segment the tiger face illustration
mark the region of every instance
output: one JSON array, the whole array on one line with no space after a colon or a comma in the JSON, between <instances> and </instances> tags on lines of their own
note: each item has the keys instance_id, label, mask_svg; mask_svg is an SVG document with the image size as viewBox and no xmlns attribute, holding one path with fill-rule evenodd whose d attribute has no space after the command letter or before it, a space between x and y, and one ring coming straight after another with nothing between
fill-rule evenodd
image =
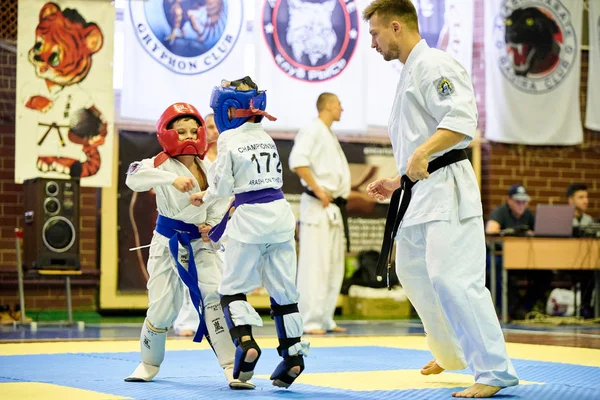
<instances>
[{"instance_id":1,"label":"tiger face illustration","mask_svg":"<svg viewBox=\"0 0 600 400\"><path fill-rule=\"evenodd\" d=\"M300 63L304 53L308 56L310 64L314 66L322 57L331 58L334 47L337 42L337 36L332 26L332 14L338 0L328 0L322 3L310 3L299 0L289 0L289 24L287 29L286 40L292 49L294 59Z\"/></svg>"},{"instance_id":2,"label":"tiger face illustration","mask_svg":"<svg viewBox=\"0 0 600 400\"><path fill-rule=\"evenodd\" d=\"M558 63L561 48L555 37L560 31L555 21L537 7L517 8L505 19L505 40L508 54L516 75L521 76L527 76L531 74L542 74L551 72Z\"/></svg>"},{"instance_id":3,"label":"tiger face illustration","mask_svg":"<svg viewBox=\"0 0 600 400\"><path fill-rule=\"evenodd\" d=\"M102 32L96 24L86 22L76 10L66 9L62 13L55 3L46 3L40 11L39 24L36 29L36 42L29 52L29 61L34 65L36 74L39 77L61 86L71 85L80 82L87 76L92 64L91 56L102 48L103 40Z\"/></svg>"},{"instance_id":4,"label":"tiger face illustration","mask_svg":"<svg viewBox=\"0 0 600 400\"><path fill-rule=\"evenodd\" d=\"M55 149L54 154L41 153L37 161L37 169L43 172L57 172L76 177L85 177L95 175L100 167L100 156L97 147L104 143L107 132L107 124L104 120L101 113L91 102L91 97L78 86L87 76L92 66L92 56L103 47L103 33L95 23L89 23L74 9L61 10L57 4L50 2L41 7L36 33L35 43L28 53L28 58L35 69L35 74L45 82L45 89L26 97L25 107L40 113L38 124L39 137L38 146L48 139L49 135L58 135L62 148L68 147L61 130L65 130L70 143L82 146L84 157L76 158L63 156L64 151Z\"/></svg>"}]
</instances>

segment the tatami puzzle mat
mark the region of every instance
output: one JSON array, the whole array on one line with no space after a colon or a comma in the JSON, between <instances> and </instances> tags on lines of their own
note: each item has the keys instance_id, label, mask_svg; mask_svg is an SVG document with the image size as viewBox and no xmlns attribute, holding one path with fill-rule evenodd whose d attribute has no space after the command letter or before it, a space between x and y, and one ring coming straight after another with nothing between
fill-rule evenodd
<instances>
[{"instance_id":1,"label":"tatami puzzle mat","mask_svg":"<svg viewBox=\"0 0 600 400\"><path fill-rule=\"evenodd\" d=\"M422 337L366 337L356 338L315 339L306 363L306 370L290 389L285 390L273 387L267 378L280 360L274 348L277 343L271 337L259 340L264 349L253 380L257 386L257 390L240 392L230 390L211 350L204 344L198 345L191 342L168 341L168 350L159 374L152 383L127 383L122 380L133 371L139 362L138 343L132 341L14 344L0 345L0 397L10 399L107 399L122 398L145 399L230 399L244 397L265 399L448 399L453 391L471 385L473 380L469 370L446 372L439 375L426 377L419 374L420 368L432 358ZM522 384L516 387L504 389L495 397L515 399L570 399L585 400L600 399L600 350L516 344L509 344L509 350Z\"/></svg>"}]
</instances>

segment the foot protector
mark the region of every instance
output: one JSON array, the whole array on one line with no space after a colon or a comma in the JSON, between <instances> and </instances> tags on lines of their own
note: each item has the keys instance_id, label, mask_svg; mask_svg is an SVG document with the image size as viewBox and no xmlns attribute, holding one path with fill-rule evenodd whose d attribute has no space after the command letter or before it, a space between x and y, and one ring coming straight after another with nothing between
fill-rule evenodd
<instances>
[{"instance_id":1,"label":"foot protector","mask_svg":"<svg viewBox=\"0 0 600 400\"><path fill-rule=\"evenodd\" d=\"M224 369L224 373L227 380L229 384L229 387L233 390L252 390L256 388L255 384L248 380L248 381L243 382L238 379L233 378L233 366L229 366Z\"/></svg>"},{"instance_id":2,"label":"foot protector","mask_svg":"<svg viewBox=\"0 0 600 400\"><path fill-rule=\"evenodd\" d=\"M304 363L303 356L298 355L294 356L290 356L283 359L277 367L269 379L273 380L273 385L279 387L288 388L303 371L304 369ZM296 376L291 376L287 373L294 367L299 367L300 369Z\"/></svg>"},{"instance_id":3,"label":"foot protector","mask_svg":"<svg viewBox=\"0 0 600 400\"><path fill-rule=\"evenodd\" d=\"M233 378L238 379L243 382L248 381L253 375L255 366L261 355L261 350L255 340L253 338L246 341L240 342L236 349L234 365ZM254 361L250 362L246 362L245 360L248 350L255 349L258 354Z\"/></svg>"},{"instance_id":4,"label":"foot protector","mask_svg":"<svg viewBox=\"0 0 600 400\"><path fill-rule=\"evenodd\" d=\"M159 367L151 365L141 362L135 370L131 375L124 379L125 382L149 382L157 375L159 371Z\"/></svg>"}]
</instances>

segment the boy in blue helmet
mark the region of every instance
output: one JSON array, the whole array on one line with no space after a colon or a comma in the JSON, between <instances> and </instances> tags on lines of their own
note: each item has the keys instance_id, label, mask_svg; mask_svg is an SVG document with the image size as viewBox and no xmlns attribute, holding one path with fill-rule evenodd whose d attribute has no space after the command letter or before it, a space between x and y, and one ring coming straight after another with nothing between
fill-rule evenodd
<instances>
[{"instance_id":1,"label":"boy in blue helmet","mask_svg":"<svg viewBox=\"0 0 600 400\"><path fill-rule=\"evenodd\" d=\"M222 281L218 289L221 296L221 303L236 350L233 376L243 382L251 378L261 351L252 334L252 326L262 326L262 319L247 301L246 295L264 285L271 298L271 314L275 322L280 345L277 349L283 360L277 367L270 378L275 386L288 388L304 369L303 357L308 355L309 343L301 340L303 322L298 310L298 293L295 286L296 268L296 256L294 236L295 220L290 205L284 198L282 191L282 167L277 147L260 122L263 117L274 120L266 111L266 96L249 77L234 81L223 81L221 86L213 89L210 106L214 109L216 126L221 133L217 143L218 155L209 172L209 187L206 191L190 196L190 202L195 205L214 201L219 198L236 196L232 206L236 209L228 222L228 212L221 222L210 231L209 238L217 242L227 227L228 245L226 249Z\"/></svg>"}]
</instances>

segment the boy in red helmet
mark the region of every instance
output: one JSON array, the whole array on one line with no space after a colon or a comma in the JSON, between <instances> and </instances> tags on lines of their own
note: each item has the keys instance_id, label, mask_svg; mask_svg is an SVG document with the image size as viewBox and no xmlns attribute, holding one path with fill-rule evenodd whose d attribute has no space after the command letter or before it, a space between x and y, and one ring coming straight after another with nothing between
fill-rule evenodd
<instances>
[{"instance_id":1,"label":"boy in red helmet","mask_svg":"<svg viewBox=\"0 0 600 400\"><path fill-rule=\"evenodd\" d=\"M208 230L221 219L228 205L227 199L213 202L205 207L194 207L189 204L189 195L207 189L206 167L203 160L207 147L207 141L204 121L195 107L187 103L176 103L168 107L157 122L157 138L164 151L155 157L132 163L129 168L126 180L127 186L135 191L155 190L159 216L151 243L148 264L149 279L148 284L149 307L140 337L142 361L133 373L124 381L133 382L148 382L155 377L164 358L166 336L182 305L184 284L188 288L192 302L200 317L200 323L193 341L200 342L205 335L214 351L232 389L254 389L254 384L233 379L233 365L235 349L225 321L217 288L221 280L221 273L215 262L214 248L207 236Z\"/></svg>"}]
</instances>

